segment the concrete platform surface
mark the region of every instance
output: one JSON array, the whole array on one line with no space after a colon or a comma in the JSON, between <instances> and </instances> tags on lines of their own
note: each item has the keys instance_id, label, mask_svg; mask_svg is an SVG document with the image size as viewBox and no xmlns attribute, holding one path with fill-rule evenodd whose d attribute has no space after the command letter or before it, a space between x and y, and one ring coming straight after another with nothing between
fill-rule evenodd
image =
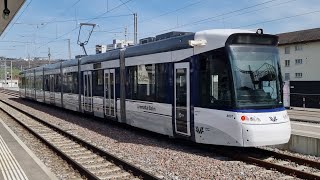
<instances>
[{"instance_id":1,"label":"concrete platform surface","mask_svg":"<svg viewBox=\"0 0 320 180\"><path fill-rule=\"evenodd\" d=\"M320 110L311 110L313 111L309 110L311 109L305 110L302 108L298 109L293 109L287 110L289 116L291 120L296 120L307 121L311 122L320 123Z\"/></svg>"},{"instance_id":2,"label":"concrete platform surface","mask_svg":"<svg viewBox=\"0 0 320 180\"><path fill-rule=\"evenodd\" d=\"M26 179L33 180L58 180L53 173L36 157L32 151L28 148L0 118L0 180L4 179L5 180L28 180Z\"/></svg>"},{"instance_id":3,"label":"concrete platform surface","mask_svg":"<svg viewBox=\"0 0 320 180\"><path fill-rule=\"evenodd\" d=\"M289 150L295 152L308 155L320 156L320 124L311 123L303 122L291 121L291 127L292 129L291 133L291 137L288 143L281 145L275 146L281 149Z\"/></svg>"},{"instance_id":4,"label":"concrete platform surface","mask_svg":"<svg viewBox=\"0 0 320 180\"><path fill-rule=\"evenodd\" d=\"M1 87L0 89L6 89L15 91L19 91L19 87Z\"/></svg>"},{"instance_id":5,"label":"concrete platform surface","mask_svg":"<svg viewBox=\"0 0 320 180\"><path fill-rule=\"evenodd\" d=\"M300 122L293 122L295 121L291 122L292 134L301 136L313 138L318 139L320 139L320 124L316 124Z\"/></svg>"}]
</instances>

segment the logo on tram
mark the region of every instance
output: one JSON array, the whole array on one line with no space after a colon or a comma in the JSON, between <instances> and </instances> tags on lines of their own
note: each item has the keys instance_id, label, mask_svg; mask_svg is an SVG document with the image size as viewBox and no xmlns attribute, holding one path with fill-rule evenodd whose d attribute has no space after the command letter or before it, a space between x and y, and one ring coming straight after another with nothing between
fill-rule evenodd
<instances>
[{"instance_id":1,"label":"logo on tram","mask_svg":"<svg viewBox=\"0 0 320 180\"><path fill-rule=\"evenodd\" d=\"M272 117L269 117L271 121L276 122L278 119L277 120L276 116Z\"/></svg>"}]
</instances>

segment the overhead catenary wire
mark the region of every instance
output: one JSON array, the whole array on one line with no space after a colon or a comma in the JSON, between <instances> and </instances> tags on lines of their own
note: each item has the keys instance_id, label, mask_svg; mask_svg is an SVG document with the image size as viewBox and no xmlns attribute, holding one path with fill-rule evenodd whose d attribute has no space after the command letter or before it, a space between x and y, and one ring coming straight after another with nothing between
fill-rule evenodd
<instances>
[{"instance_id":1,"label":"overhead catenary wire","mask_svg":"<svg viewBox=\"0 0 320 180\"><path fill-rule=\"evenodd\" d=\"M129 11L133 14L134 12L130 9L132 8L129 8L127 4L124 4ZM123 0L118 0L122 3L124 3Z\"/></svg>"},{"instance_id":2,"label":"overhead catenary wire","mask_svg":"<svg viewBox=\"0 0 320 180\"><path fill-rule=\"evenodd\" d=\"M198 24L206 22L206 21L215 19L221 17L231 14L233 14L237 12L239 12L256 7L263 5L268 4L275 1L279 1L277 0L270 0L260 3L249 6L242 8L234 10L224 13L223 13L210 17L198 20L188 23L187 23L177 26L167 29L156 32L156 33L160 33L165 32L179 28L188 26L192 26ZM155 34L153 33L148 33L148 35Z\"/></svg>"},{"instance_id":3,"label":"overhead catenary wire","mask_svg":"<svg viewBox=\"0 0 320 180\"><path fill-rule=\"evenodd\" d=\"M173 10L171 11L166 12L148 19L143 19L137 22L140 24L151 21L153 21L153 20L158 18L164 16L177 12L192 6L200 3L205 0L199 0L199 1L189 4ZM107 30L103 30L101 31L108 32L121 29L124 27L122 26L123 27L118 27ZM132 23L126 26L129 27L135 24Z\"/></svg>"},{"instance_id":4,"label":"overhead catenary wire","mask_svg":"<svg viewBox=\"0 0 320 180\"><path fill-rule=\"evenodd\" d=\"M225 19L244 14L248 14L253 12L272 7L282 4L294 1L297 1L295 0L289 0L291 1L282 2L278 4L272 3L272 6L267 7L263 7L259 9L254 8L252 11L249 7L252 7L250 6L246 7L248 9L240 11L242 9L239 9L239 11L232 14L226 15L219 17L214 17L216 16L211 17L207 17L204 19L200 19L201 21L197 23L192 24L194 22L191 22L191 24L186 26L190 26L208 22L213 21L216 19L221 19L225 20ZM265 23L269 23L274 21L278 21L282 20L296 17L310 14L317 13L317 11L313 12L312 10L312 12L308 12L291 16L283 17L275 19L272 19L264 21L254 23L245 25L240 25L236 27L231 24L227 27L234 28L239 28L252 26ZM166 14L170 14L170 12L174 13L175 10L176 13L180 9L184 7L192 7L190 6L192 5L189 4L169 12L163 13L159 15L152 18L143 19L138 23L142 23L146 22L151 21L158 17L165 16ZM41 44L46 43L48 43L46 41L49 41L49 43L58 41L58 40L71 33L75 31L74 30L70 30L72 31L67 33L60 35L62 36L53 37L56 39L49 39L45 41L42 41L44 43L38 43L42 46L38 48L45 46ZM65 21L65 22L72 21L67 19L68 20L59 20L51 22L52 21L44 22L42 23L49 23L47 24L53 23L57 23ZM95 17L91 18L79 19L82 20L93 21L93 19L97 19L104 18L103 16L99 18ZM173 27L172 29L180 28L181 27L185 27L184 24L180 24L180 26ZM108 30L100 30L96 32L108 32ZM191 4L199 3L203 1L204 0L199 0L201 1L194 2ZM276 0L272 0L270 1L266 1L264 5L268 2L278 1ZM167 31L167 28L166 30L158 31L160 32ZM105 16L105 18L109 17L113 17L111 16ZM258 5L256 4L255 4L251 6L256 6ZM109 10L107 11L108 12L112 11L112 9ZM126 3L128 3L123 1L120 2ZM128 14L129 17L132 14ZM114 32L109 32L112 33L116 33ZM117 33L121 33L119 32L117 31ZM141 36L140 32L139 35ZM244 11L246 12L241 12ZM74 21L76 20L71 20ZM77 29L76 27L75 30ZM146 33L141 33L144 34ZM32 42L27 42L30 43Z\"/></svg>"},{"instance_id":5,"label":"overhead catenary wire","mask_svg":"<svg viewBox=\"0 0 320 180\"><path fill-rule=\"evenodd\" d=\"M202 19L188 23L177 26L167 29L159 31L155 33L142 33L145 34L147 36L149 35L156 34L160 33L165 32L179 28L188 26L192 26L196 24L203 23L209 20L213 20L213 19L225 16L231 14L235 14L233 13L244 11L242 10L252 9L252 8L267 4L272 3L270 2L279 1L277 0L269 0L267 1L249 6L242 8L234 10L224 13L219 14L214 16ZM179 11L189 7L196 4L200 3L203 0L201 0L188 5L187 5L172 11L168 12L162 14L149 19L139 21L139 23L143 23L146 22L151 21L159 17ZM115 28L105 31L111 31L120 29L120 27L116 28Z\"/></svg>"},{"instance_id":6,"label":"overhead catenary wire","mask_svg":"<svg viewBox=\"0 0 320 180\"><path fill-rule=\"evenodd\" d=\"M75 20L76 19L60 20L54 21L42 22L39 24L44 24L59 23L70 22L77 21L86 20L90 20L93 18L81 18L83 19L79 19ZM100 19L114 18L121 17L132 16L132 14L122 14L122 15L106 16L104 16L97 19ZM26 23L17 23L15 24L28 25L36 25L38 24Z\"/></svg>"},{"instance_id":7,"label":"overhead catenary wire","mask_svg":"<svg viewBox=\"0 0 320 180\"><path fill-rule=\"evenodd\" d=\"M96 19L100 19L99 18L104 16L105 14L110 13L110 12L115 10L128 3L131 1L134 1L132 0L128 0L115 7L95 17L90 19L90 20L85 23L88 23ZM78 29L80 27L76 27L74 28L70 31L61 35L54 40L50 41L46 43L41 46L38 47L34 50L37 50L53 42L56 42L57 40Z\"/></svg>"},{"instance_id":8,"label":"overhead catenary wire","mask_svg":"<svg viewBox=\"0 0 320 180\"><path fill-rule=\"evenodd\" d=\"M296 0L287 0L289 1L282 2L268 6L257 9L256 9L249 11L243 12L236 14L230 16L224 17L219 18L218 20L223 20L233 17L237 16L251 13L266 9L281 5L293 2L294 1L298 1ZM204 23L207 23L215 20L213 20L214 19L210 20L204 21L198 24Z\"/></svg>"},{"instance_id":9,"label":"overhead catenary wire","mask_svg":"<svg viewBox=\"0 0 320 180\"><path fill-rule=\"evenodd\" d=\"M316 11L307 12L299 14L288 16L281 18L274 19L263 21L260 22L247 25L235 27L233 28L239 28L248 27L260 24L268 23L282 20L287 19L288 19L301 16L307 15L311 14L320 13L320 10L316 10Z\"/></svg>"},{"instance_id":10,"label":"overhead catenary wire","mask_svg":"<svg viewBox=\"0 0 320 180\"><path fill-rule=\"evenodd\" d=\"M76 6L81 0L78 0L69 7L64 10L63 13L60 14L63 14L70 9ZM42 28L46 27L46 26L54 21L59 17L57 16L50 21L46 23L45 22L43 27L42 25Z\"/></svg>"}]
</instances>

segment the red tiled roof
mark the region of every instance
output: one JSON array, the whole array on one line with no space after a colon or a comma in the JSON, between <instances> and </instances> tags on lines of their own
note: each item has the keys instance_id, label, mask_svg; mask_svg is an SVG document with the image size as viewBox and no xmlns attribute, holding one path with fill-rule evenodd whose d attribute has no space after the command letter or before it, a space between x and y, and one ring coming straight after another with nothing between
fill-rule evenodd
<instances>
[{"instance_id":1,"label":"red tiled roof","mask_svg":"<svg viewBox=\"0 0 320 180\"><path fill-rule=\"evenodd\" d=\"M285 33L278 34L279 38L279 45L291 44L305 42L316 41L320 41L320 28L314 28L316 29L311 29L298 31Z\"/></svg>"}]
</instances>

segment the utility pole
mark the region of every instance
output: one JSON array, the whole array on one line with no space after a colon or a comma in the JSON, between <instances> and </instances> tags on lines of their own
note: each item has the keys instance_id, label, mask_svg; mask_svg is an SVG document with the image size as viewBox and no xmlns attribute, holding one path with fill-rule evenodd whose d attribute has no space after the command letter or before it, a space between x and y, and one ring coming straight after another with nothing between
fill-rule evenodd
<instances>
[{"instance_id":1,"label":"utility pole","mask_svg":"<svg viewBox=\"0 0 320 180\"><path fill-rule=\"evenodd\" d=\"M12 59L11 61L11 75L10 73L11 81L10 79L11 83L11 88L13 84L12 83Z\"/></svg>"},{"instance_id":2,"label":"utility pole","mask_svg":"<svg viewBox=\"0 0 320 180\"><path fill-rule=\"evenodd\" d=\"M138 44L137 43L137 13L132 14L134 15L134 45Z\"/></svg>"},{"instance_id":3,"label":"utility pole","mask_svg":"<svg viewBox=\"0 0 320 180\"><path fill-rule=\"evenodd\" d=\"M50 56L51 58L50 48L48 48L48 55L49 65L50 63Z\"/></svg>"},{"instance_id":4,"label":"utility pole","mask_svg":"<svg viewBox=\"0 0 320 180\"><path fill-rule=\"evenodd\" d=\"M6 65L7 67L6 58L4 58L5 62L4 66L5 76L5 85L4 85L6 88L7 84L7 70Z\"/></svg>"},{"instance_id":5,"label":"utility pole","mask_svg":"<svg viewBox=\"0 0 320 180\"><path fill-rule=\"evenodd\" d=\"M70 39L66 39L68 40L68 50L69 56L69 60L71 60L71 52Z\"/></svg>"},{"instance_id":6,"label":"utility pole","mask_svg":"<svg viewBox=\"0 0 320 180\"><path fill-rule=\"evenodd\" d=\"M30 59L30 54L28 54L28 58L29 70L31 68Z\"/></svg>"},{"instance_id":7,"label":"utility pole","mask_svg":"<svg viewBox=\"0 0 320 180\"><path fill-rule=\"evenodd\" d=\"M127 27L125 27L125 45L127 41Z\"/></svg>"}]
</instances>

